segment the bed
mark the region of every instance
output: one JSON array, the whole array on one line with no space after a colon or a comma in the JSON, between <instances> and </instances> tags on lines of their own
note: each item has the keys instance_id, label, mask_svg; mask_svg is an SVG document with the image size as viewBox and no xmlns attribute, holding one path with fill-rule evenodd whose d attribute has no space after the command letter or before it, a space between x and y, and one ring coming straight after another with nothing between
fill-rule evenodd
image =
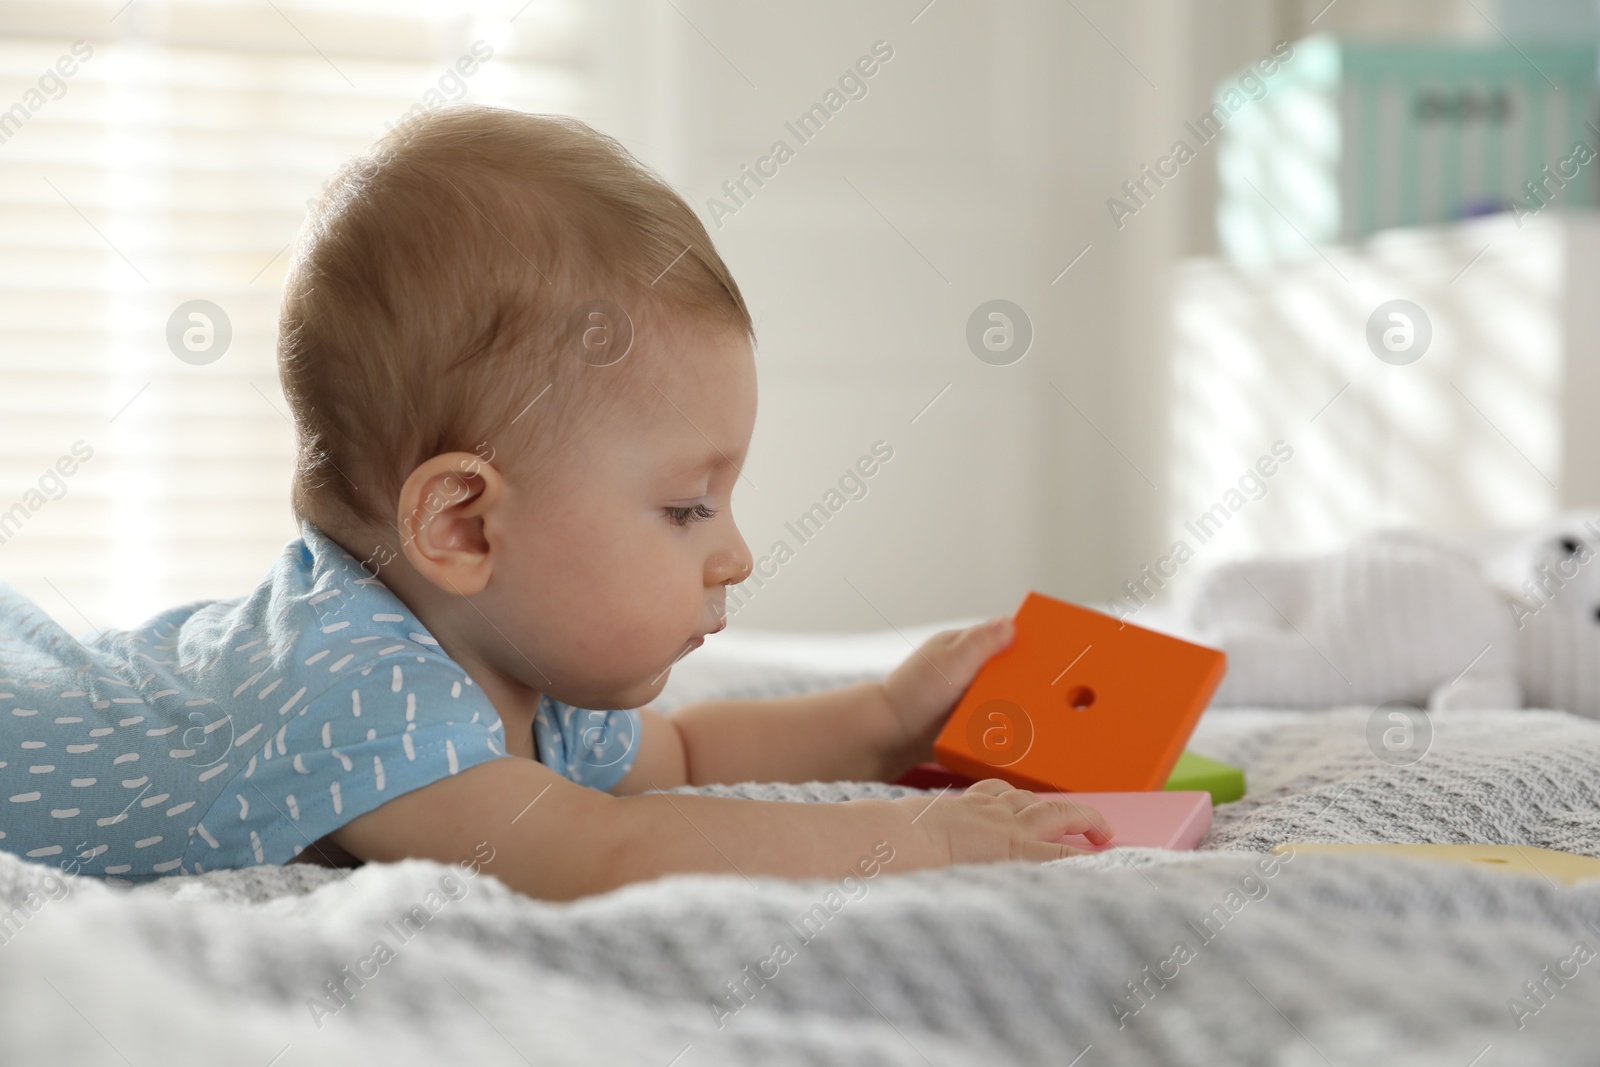
<instances>
[{"instance_id":1,"label":"bed","mask_svg":"<svg viewBox=\"0 0 1600 1067\"><path fill-rule=\"evenodd\" d=\"M481 876L440 897L452 869L420 861L340 871L304 865L209 873L118 889L85 878L49 883L50 869L0 853L0 1062L94 1064L609 1063L665 1067L696 1064L1357 1064L1593 1064L1600 982L1600 882L1573 886L1476 867L1374 856L1270 853L1278 842L1404 841L1513 843L1600 857L1600 724L1551 710L1474 711L1435 715L1428 755L1405 767L1376 759L1366 740L1370 707L1304 711L1216 707L1205 714L1190 747L1246 769L1250 795L1217 809L1212 833L1196 853L1120 850L1045 864L981 865L841 882L678 876L569 904L537 903ZM930 629L843 637L726 633L680 665L660 707L716 695L784 695L880 675ZM713 786L699 791L761 799L823 801L907 793L884 783ZM792 950L772 964L778 940Z\"/></svg>"}]
</instances>

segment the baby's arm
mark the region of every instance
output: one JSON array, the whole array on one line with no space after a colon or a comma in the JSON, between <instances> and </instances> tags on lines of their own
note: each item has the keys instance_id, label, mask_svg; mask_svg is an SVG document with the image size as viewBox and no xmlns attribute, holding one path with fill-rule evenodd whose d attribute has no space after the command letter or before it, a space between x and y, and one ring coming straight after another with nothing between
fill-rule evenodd
<instances>
[{"instance_id":1,"label":"baby's arm","mask_svg":"<svg viewBox=\"0 0 1600 1067\"><path fill-rule=\"evenodd\" d=\"M933 759L932 743L955 704L983 663L1012 640L1012 620L1005 618L964 630L943 632L928 640L882 682L865 683L817 694L769 700L722 700L689 705L665 716L649 708L641 709L642 733L635 764L611 792L624 795L679 786L748 781L894 780L916 763Z\"/></svg>"},{"instance_id":2,"label":"baby's arm","mask_svg":"<svg viewBox=\"0 0 1600 1067\"><path fill-rule=\"evenodd\" d=\"M630 795L652 789L743 781L892 780L905 770L897 754L910 748L889 706L883 683L865 683L845 688L796 697L760 700L724 700L688 705L666 716L648 707L639 709L642 729L638 755L628 773L611 791L617 795Z\"/></svg>"},{"instance_id":3,"label":"baby's arm","mask_svg":"<svg viewBox=\"0 0 1600 1067\"><path fill-rule=\"evenodd\" d=\"M698 872L789 877L838 877L856 870L863 859L875 859L891 873L956 863L1013 860L1047 861L1079 851L1056 842L1065 834L1086 833L1095 841L1106 840L1106 825L1095 813L1058 796L1044 799L991 778L960 793L838 803L788 803L660 793L620 798L573 783L537 761L511 757L489 761L400 796L360 816L332 834L334 842L359 859L382 862L414 857L479 866L519 891L539 898L567 900L674 873Z\"/></svg>"}]
</instances>

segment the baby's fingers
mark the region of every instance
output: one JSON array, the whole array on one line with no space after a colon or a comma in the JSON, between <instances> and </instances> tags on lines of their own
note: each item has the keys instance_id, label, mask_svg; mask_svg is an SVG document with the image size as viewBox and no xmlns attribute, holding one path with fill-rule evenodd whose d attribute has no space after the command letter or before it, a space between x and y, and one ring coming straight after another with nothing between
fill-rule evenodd
<instances>
[{"instance_id":1,"label":"baby's fingers","mask_svg":"<svg viewBox=\"0 0 1600 1067\"><path fill-rule=\"evenodd\" d=\"M979 625L958 631L946 631L929 640L922 649L924 655L942 664L945 671L969 680L988 659L1008 646L1015 636L1014 621L1008 616L999 616Z\"/></svg>"},{"instance_id":2,"label":"baby's fingers","mask_svg":"<svg viewBox=\"0 0 1600 1067\"><path fill-rule=\"evenodd\" d=\"M1020 811L1019 816L1042 840L1055 841L1066 835L1083 835L1092 843L1098 845L1108 843L1116 833L1114 827L1095 809L1066 797L1056 796L1042 798Z\"/></svg>"}]
</instances>

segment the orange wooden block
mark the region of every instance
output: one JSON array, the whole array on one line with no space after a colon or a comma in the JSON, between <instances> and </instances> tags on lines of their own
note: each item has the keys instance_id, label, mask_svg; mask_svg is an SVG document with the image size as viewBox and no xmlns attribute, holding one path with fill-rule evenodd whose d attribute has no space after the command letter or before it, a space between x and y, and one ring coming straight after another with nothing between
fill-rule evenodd
<instances>
[{"instance_id":1,"label":"orange wooden block","mask_svg":"<svg viewBox=\"0 0 1600 1067\"><path fill-rule=\"evenodd\" d=\"M937 760L947 768L978 778L999 777L1018 787L1039 791L1114 791L1161 790L1226 669L1225 653L1117 620L1113 616L1030 592L1015 617L1015 640L981 669L934 743Z\"/></svg>"}]
</instances>

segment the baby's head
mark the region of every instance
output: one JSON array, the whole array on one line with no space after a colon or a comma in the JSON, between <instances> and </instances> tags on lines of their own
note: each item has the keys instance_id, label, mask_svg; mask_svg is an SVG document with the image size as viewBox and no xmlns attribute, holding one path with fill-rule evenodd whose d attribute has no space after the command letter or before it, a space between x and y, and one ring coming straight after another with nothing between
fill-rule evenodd
<instances>
[{"instance_id":1,"label":"baby's head","mask_svg":"<svg viewBox=\"0 0 1600 1067\"><path fill-rule=\"evenodd\" d=\"M730 496L753 429L756 395L751 319L736 285L689 205L617 145L578 121L457 106L403 124L337 175L301 234L285 291L280 324L279 371L299 437L294 510L372 566L456 658L580 707L637 707L659 692L671 663L724 621L724 588L747 577L751 557L731 518Z\"/></svg>"}]
</instances>

